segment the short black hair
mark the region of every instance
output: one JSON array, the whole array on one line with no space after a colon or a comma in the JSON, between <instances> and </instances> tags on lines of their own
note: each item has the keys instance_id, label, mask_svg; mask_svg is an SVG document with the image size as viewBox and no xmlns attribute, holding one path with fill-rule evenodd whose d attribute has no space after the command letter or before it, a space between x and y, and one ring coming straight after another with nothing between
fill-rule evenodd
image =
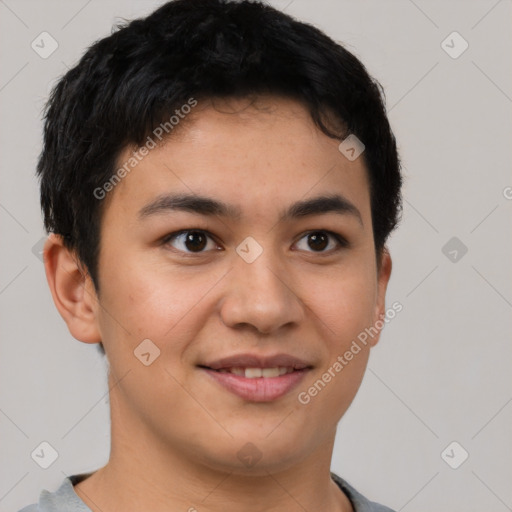
<instances>
[{"instance_id":1,"label":"short black hair","mask_svg":"<svg viewBox=\"0 0 512 512\"><path fill-rule=\"evenodd\" d=\"M201 0L173 0L163 5L147 17L117 26L113 33L93 44L77 64L61 78L51 93L45 112L44 143L36 171L40 178L41 202L46 230L61 235L67 248L74 251L90 276L98 292L98 262L102 210L105 203L95 192L111 180L117 168L119 154L128 147L140 148L159 124L167 122L176 110L189 102L220 98L249 97L262 94L281 95L298 101L306 107L317 127L329 137L343 139L349 134L355 134L365 145L364 158L369 178L375 252L380 256L390 232L397 226L401 211L401 174L396 142L387 118L382 87L355 56L315 27L297 20L262 2L257 1ZM325 122L330 118L338 122Z\"/></svg>"}]
</instances>

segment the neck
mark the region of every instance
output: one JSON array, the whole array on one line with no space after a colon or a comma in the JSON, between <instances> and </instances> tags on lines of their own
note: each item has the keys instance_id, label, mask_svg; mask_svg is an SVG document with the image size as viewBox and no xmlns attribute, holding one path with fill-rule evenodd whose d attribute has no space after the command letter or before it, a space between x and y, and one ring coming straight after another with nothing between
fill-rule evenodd
<instances>
[{"instance_id":1,"label":"neck","mask_svg":"<svg viewBox=\"0 0 512 512\"><path fill-rule=\"evenodd\" d=\"M215 466L188 451L182 451L179 443L172 447L153 433L140 420L126 421L128 411L118 411L120 404L111 395L111 452L108 464L74 487L75 491L93 512L108 512L125 509L151 510L155 512L225 512L227 503L232 510L239 509L249 512L265 510L269 512L303 512L307 510L327 510L339 512L352 512L353 508L348 499L330 477L330 465L335 433L312 453L288 466L280 467L257 464L249 470L245 471L228 466L224 467Z\"/></svg>"}]
</instances>

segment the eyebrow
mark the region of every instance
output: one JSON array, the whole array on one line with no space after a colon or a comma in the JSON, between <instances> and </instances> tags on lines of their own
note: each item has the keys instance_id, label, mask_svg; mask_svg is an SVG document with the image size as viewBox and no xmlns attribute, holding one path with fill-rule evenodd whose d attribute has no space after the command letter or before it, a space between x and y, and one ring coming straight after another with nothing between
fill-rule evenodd
<instances>
[{"instance_id":1,"label":"eyebrow","mask_svg":"<svg viewBox=\"0 0 512 512\"><path fill-rule=\"evenodd\" d=\"M166 214L172 211L184 211L207 216L220 216L236 220L241 218L242 213L240 208L208 197L191 194L165 194L158 197L140 209L138 215L141 220L156 215ZM322 214L335 213L355 217L363 226L362 215L356 206L343 196L339 194L325 195L305 200L297 201L280 214L279 220L280 222L297 218Z\"/></svg>"}]
</instances>

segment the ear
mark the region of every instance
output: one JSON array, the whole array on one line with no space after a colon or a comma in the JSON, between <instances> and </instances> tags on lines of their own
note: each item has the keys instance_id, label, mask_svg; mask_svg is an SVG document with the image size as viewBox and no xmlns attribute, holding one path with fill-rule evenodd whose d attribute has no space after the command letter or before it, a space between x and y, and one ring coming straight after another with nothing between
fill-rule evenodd
<instances>
[{"instance_id":1,"label":"ear","mask_svg":"<svg viewBox=\"0 0 512 512\"><path fill-rule=\"evenodd\" d=\"M384 247L380 256L380 264L378 265L377 286L377 294L372 327L378 331L370 340L371 347L372 346L376 345L380 338L381 331L384 325L384 320L386 313L386 308L385 301L387 288L392 269L392 261L388 248Z\"/></svg>"},{"instance_id":2,"label":"ear","mask_svg":"<svg viewBox=\"0 0 512 512\"><path fill-rule=\"evenodd\" d=\"M95 289L91 278L79 263L78 256L65 247L61 236L51 233L44 246L44 265L47 279L55 305L67 325L72 336L78 340L87 343L99 343L102 339L98 328L97 315L98 302Z\"/></svg>"}]
</instances>

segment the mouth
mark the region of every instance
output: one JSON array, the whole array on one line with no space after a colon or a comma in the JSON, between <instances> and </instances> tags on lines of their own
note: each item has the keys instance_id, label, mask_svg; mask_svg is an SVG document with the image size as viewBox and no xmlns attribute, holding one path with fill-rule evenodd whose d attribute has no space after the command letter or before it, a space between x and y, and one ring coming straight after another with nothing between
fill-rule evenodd
<instances>
[{"instance_id":1,"label":"mouth","mask_svg":"<svg viewBox=\"0 0 512 512\"><path fill-rule=\"evenodd\" d=\"M274 367L268 368L252 367L244 368L240 367L224 368L214 370L211 368L204 367L220 373L229 373L243 377L247 379L264 378L270 378L279 377L293 372L297 370L292 367Z\"/></svg>"},{"instance_id":2,"label":"mouth","mask_svg":"<svg viewBox=\"0 0 512 512\"><path fill-rule=\"evenodd\" d=\"M268 402L276 400L286 395L299 384L307 372L311 370L312 366L296 358L286 355L279 355L267 358L251 355L238 355L206 364L197 366L224 389L247 401L258 402Z\"/></svg>"}]
</instances>

